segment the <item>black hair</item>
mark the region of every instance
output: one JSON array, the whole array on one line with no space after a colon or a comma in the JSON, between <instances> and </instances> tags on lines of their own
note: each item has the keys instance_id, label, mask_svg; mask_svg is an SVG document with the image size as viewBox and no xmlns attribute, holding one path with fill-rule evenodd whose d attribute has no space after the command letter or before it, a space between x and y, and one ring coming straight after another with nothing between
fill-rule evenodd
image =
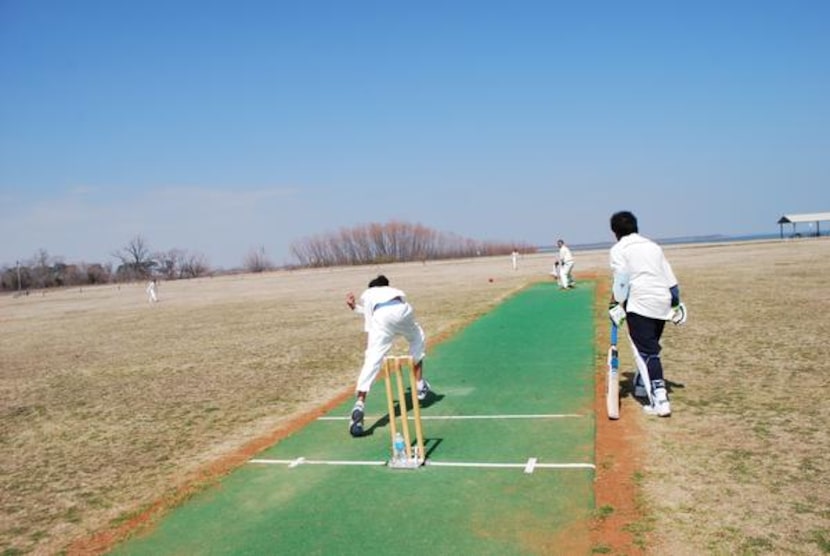
<instances>
[{"instance_id":1,"label":"black hair","mask_svg":"<svg viewBox=\"0 0 830 556\"><path fill-rule=\"evenodd\" d=\"M388 278L383 275L379 275L370 281L368 287L370 288L375 287L379 287L388 286L389 282Z\"/></svg>"},{"instance_id":2,"label":"black hair","mask_svg":"<svg viewBox=\"0 0 830 556\"><path fill-rule=\"evenodd\" d=\"M612 215L610 222L611 228L618 240L619 239L633 233L638 233L638 228L637 219L634 214L628 211L621 211Z\"/></svg>"}]
</instances>

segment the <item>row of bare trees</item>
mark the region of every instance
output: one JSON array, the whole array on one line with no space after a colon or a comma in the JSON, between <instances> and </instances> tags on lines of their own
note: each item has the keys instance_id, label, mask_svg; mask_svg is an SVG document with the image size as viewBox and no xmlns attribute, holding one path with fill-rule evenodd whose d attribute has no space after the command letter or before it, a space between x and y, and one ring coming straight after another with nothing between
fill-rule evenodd
<instances>
[{"instance_id":1,"label":"row of bare trees","mask_svg":"<svg viewBox=\"0 0 830 556\"><path fill-rule=\"evenodd\" d=\"M193 278L209 274L211 269L204 255L176 248L165 252L153 252L145 239L141 236L136 236L122 248L111 255L120 262L116 267L111 263L104 264L96 263L65 263L61 257L53 257L44 249L39 249L31 259L18 263L13 267L0 268L0 289L7 291L20 291L53 287L76 286L135 281L155 277L169 280Z\"/></svg>"},{"instance_id":2,"label":"row of bare trees","mask_svg":"<svg viewBox=\"0 0 830 556\"><path fill-rule=\"evenodd\" d=\"M116 279L120 281L129 281L151 277L161 277L169 280L194 278L208 274L211 270L206 257L202 254L179 249L172 249L165 252L152 252L146 240L140 235L130 240L126 246L111 254L121 262L116 271Z\"/></svg>"},{"instance_id":3,"label":"row of bare trees","mask_svg":"<svg viewBox=\"0 0 830 556\"><path fill-rule=\"evenodd\" d=\"M0 289L7 291L20 291L53 287L87 285L107 283L111 281L112 273L112 265L77 263L79 264L66 264L61 259L50 257L47 251L40 249L31 260L13 267L0 269Z\"/></svg>"},{"instance_id":4,"label":"row of bare trees","mask_svg":"<svg viewBox=\"0 0 830 556\"><path fill-rule=\"evenodd\" d=\"M510 253L515 250L526 252L536 251L533 247L523 244L475 241L454 234L435 231L420 224L393 221L386 223L371 223L298 240L291 245L291 254L299 261L300 266L319 267L417 261L496 255Z\"/></svg>"},{"instance_id":5,"label":"row of bare trees","mask_svg":"<svg viewBox=\"0 0 830 556\"><path fill-rule=\"evenodd\" d=\"M290 251L300 267L320 267L463 258L506 254L516 250L528 253L537 249L525 244L474 241L454 234L435 231L420 224L392 221L384 224L372 223L299 240L291 244ZM42 248L29 260L14 267L0 268L0 290L11 291L67 286L77 286L160 278L168 280L195 278L211 274L212 270L204 254L182 250L154 251L143 237L138 234L124 246L111 254L118 264L67 264L59 257L52 257ZM264 246L250 251L243 261L243 269L248 272L262 272L273 269L274 265L266 254Z\"/></svg>"}]
</instances>

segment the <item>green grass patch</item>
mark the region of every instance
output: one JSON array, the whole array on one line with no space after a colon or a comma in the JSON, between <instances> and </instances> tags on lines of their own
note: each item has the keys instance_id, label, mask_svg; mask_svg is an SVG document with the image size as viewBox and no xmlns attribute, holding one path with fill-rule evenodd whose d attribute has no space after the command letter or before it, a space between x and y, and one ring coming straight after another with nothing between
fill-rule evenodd
<instances>
[{"instance_id":1,"label":"green grass patch","mask_svg":"<svg viewBox=\"0 0 830 556\"><path fill-rule=\"evenodd\" d=\"M810 541L816 544L821 552L824 554L830 554L830 530L826 529L818 529L820 530L815 530L810 533Z\"/></svg>"},{"instance_id":2,"label":"green grass patch","mask_svg":"<svg viewBox=\"0 0 830 556\"><path fill-rule=\"evenodd\" d=\"M609 505L603 505L595 510L595 517L600 520L605 519L611 516L615 511L613 507Z\"/></svg>"}]
</instances>

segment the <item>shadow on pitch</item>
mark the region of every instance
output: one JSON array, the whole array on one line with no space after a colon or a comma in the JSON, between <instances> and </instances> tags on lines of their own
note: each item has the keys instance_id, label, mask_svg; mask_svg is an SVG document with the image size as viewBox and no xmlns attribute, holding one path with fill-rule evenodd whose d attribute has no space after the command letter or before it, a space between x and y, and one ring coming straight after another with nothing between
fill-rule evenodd
<instances>
[{"instance_id":1,"label":"shadow on pitch","mask_svg":"<svg viewBox=\"0 0 830 556\"><path fill-rule=\"evenodd\" d=\"M369 436L373 435L375 430L381 428L385 428L389 426L390 418L388 413L374 422L370 427L365 429L362 436ZM444 399L445 395L430 391L425 400L421 401L419 405L422 410L428 408ZM411 418L413 408L410 395L406 396L406 409L407 413ZM395 408L395 417L400 417L400 405L396 401ZM427 449L427 455L435 448L432 446Z\"/></svg>"}]
</instances>

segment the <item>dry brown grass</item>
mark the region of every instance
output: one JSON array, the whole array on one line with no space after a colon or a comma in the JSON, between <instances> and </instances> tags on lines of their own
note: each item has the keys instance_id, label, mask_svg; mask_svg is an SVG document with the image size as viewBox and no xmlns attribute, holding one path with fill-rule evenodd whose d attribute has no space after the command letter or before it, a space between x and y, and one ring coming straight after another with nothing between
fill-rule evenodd
<instances>
[{"instance_id":1,"label":"dry brown grass","mask_svg":"<svg viewBox=\"0 0 830 556\"><path fill-rule=\"evenodd\" d=\"M0 464L0 551L57 553L77 539L119 523L179 487L203 466L284 425L292 418L351 390L363 351L362 321L344 308L345 291L358 291L380 270L409 295L431 339L445 337L528 282L547 279L551 257L526 256L515 273L508 257L467 261L276 273L161 283L159 304L148 306L142 285L96 287L0 298L0 443L4 452ZM648 551L657 554L744 553L819 553L830 544L830 466L826 457L828 413L827 388L830 240L794 241L667 248L692 314L687 327L666 332L664 360L669 380L685 385L673 391L673 418L660 421L639 416L628 399L626 416L643 421L648 457L642 471L642 491L653 532L643 535ZM606 271L606 252L577 253L577 271Z\"/></svg>"},{"instance_id":2,"label":"dry brown grass","mask_svg":"<svg viewBox=\"0 0 830 556\"><path fill-rule=\"evenodd\" d=\"M651 462L645 472L644 485L656 519L655 554L825 554L830 552L830 459L828 455L830 360L830 239L812 240L766 243L729 248L679 249L670 253L691 310L688 326L665 336L667 378L684 385L674 388L673 405L677 413L667 420L645 420Z\"/></svg>"}]
</instances>

